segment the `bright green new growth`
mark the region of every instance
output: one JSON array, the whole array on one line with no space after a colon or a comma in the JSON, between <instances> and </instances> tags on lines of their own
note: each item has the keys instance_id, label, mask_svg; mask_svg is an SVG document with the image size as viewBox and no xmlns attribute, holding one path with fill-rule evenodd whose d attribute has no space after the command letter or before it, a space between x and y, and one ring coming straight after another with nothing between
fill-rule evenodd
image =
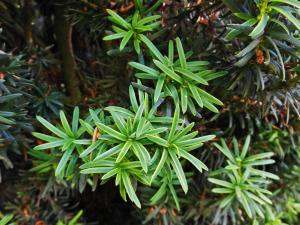
<instances>
[{"instance_id":1,"label":"bright green new growth","mask_svg":"<svg viewBox=\"0 0 300 225\"><path fill-rule=\"evenodd\" d=\"M188 184L181 164L182 159L188 161L199 171L208 170L205 164L195 157L190 152L202 146L204 142L214 139L214 135L199 137L197 131L192 132L194 122L186 126L184 120L180 119L180 111L177 105L173 118L156 115L157 105L149 107L149 103L148 94L139 93L139 104L131 86L130 86L130 92L133 111L123 108L114 106L110 106L106 108L110 115L109 118L90 110L91 116L84 120L80 120L78 108L75 108L71 127L62 111L60 114L62 126L56 127L39 116L38 119L55 137L39 133L32 133L37 137L47 142L47 143L36 146L33 150L59 149L63 154L56 168L56 176L62 178L68 175L77 168L80 167L81 173L94 176L100 174L103 181L113 178L115 178L115 184L119 187L122 198L126 201L126 196L140 208L141 204L135 192L135 184L139 182L145 185L151 185L152 182L156 182L157 176L167 173L171 174L175 174L184 192L188 192ZM48 160L37 169L42 169L48 171L50 162L54 160L50 156L46 157L42 154L31 152L35 157ZM169 179L168 187L172 186L172 179ZM151 201L157 201L161 199L156 196ZM95 139L95 131L99 133L99 137ZM79 157L83 165L77 165ZM173 198L176 200L176 193ZM81 127L77 122L80 121ZM72 170L68 168L72 166Z\"/></svg>"},{"instance_id":2,"label":"bright green new growth","mask_svg":"<svg viewBox=\"0 0 300 225\"><path fill-rule=\"evenodd\" d=\"M162 200L169 190L178 210L179 210L179 202L174 186L178 181L185 194L188 190L188 185L185 173L182 165L183 161L188 161L200 172L208 169L204 163L191 154L192 150L198 149L204 142L214 139L214 135L198 137L198 131L192 131L194 123L186 125L186 121L180 118L180 111L186 113L188 109L193 115L197 114L196 106L205 107L214 112L219 112L213 104L222 105L222 102L199 87L201 85L208 85L208 81L225 75L225 72L216 72L206 69L208 62L204 61L188 61L189 55L185 53L180 39L176 37L176 47L179 58L174 59L174 46L173 41L169 42L168 56L163 56L150 40L141 33L149 31L158 26L158 22L147 25L161 16L152 16L141 19L140 15L137 11L131 18L125 20L109 9L110 19L119 26L114 28L115 34L107 36L104 40L122 39L120 46L121 51L132 37L137 54L141 52L140 41L144 43L156 58L153 62L156 69L134 62L128 63L133 67L143 72L135 75L140 79L151 79L156 81L154 95L150 96L139 89L137 98L132 86L128 89L131 103L131 110L115 106L110 106L105 109L111 115L108 117L101 113L90 110L90 116L85 120L79 120L79 108L75 108L73 115L72 125L69 124L64 113L60 112L61 125L56 127L41 117L36 117L54 136L39 133L32 134L47 143L34 147L34 150L29 153L39 159L39 165L32 171L47 172L54 166L56 176L61 179L66 178L75 180L73 174L79 169L83 175L89 175L93 177L93 181L85 177L86 182L90 182L95 188L98 181L98 174L103 181L115 177L115 184L119 187L122 198L126 201L126 196L140 208L141 204L136 193L137 182L147 185L162 183L162 185L151 199L151 203L155 204ZM163 116L157 116L157 109L162 103L166 96L171 96L175 103L175 112L173 117ZM51 156L37 151L46 149L58 149L63 154L56 165L56 156ZM176 102L180 102L180 106Z\"/></svg>"},{"instance_id":3,"label":"bright green new growth","mask_svg":"<svg viewBox=\"0 0 300 225\"><path fill-rule=\"evenodd\" d=\"M0 225L13 225L15 224L10 221L13 219L13 215L6 215L8 216L4 216L1 220L0 218Z\"/></svg>"},{"instance_id":4,"label":"bright green new growth","mask_svg":"<svg viewBox=\"0 0 300 225\"><path fill-rule=\"evenodd\" d=\"M133 40L133 44L135 51L139 54L141 51L140 43L143 41L140 34L152 31L160 25L160 22L154 22L161 17L159 15L155 15L143 18L141 18L139 11L136 11L133 16L128 18L125 20L120 16L116 13L109 9L107 9L108 14L110 15L109 19L118 26L111 27L115 33L107 36L102 39L106 41L118 39L122 39L120 46L121 52L132 38Z\"/></svg>"},{"instance_id":5,"label":"bright green new growth","mask_svg":"<svg viewBox=\"0 0 300 225\"><path fill-rule=\"evenodd\" d=\"M263 166L274 163L275 161L269 158L275 154L272 152L260 153L258 154L247 156L250 143L250 136L248 136L241 150L239 149L237 141L234 137L233 144L234 151L232 152L228 147L223 139L221 139L221 145L215 143L215 145L226 157L227 166L225 168L212 172L210 176L219 176L221 179L211 178L207 179L212 183L218 186L217 188L213 188L211 192L224 195L224 197L220 203L220 207L225 210L229 209L231 205L235 205L242 206L246 213L252 219L256 214L262 218L265 218L264 214L265 208L272 204L272 202L267 196L273 193L267 190L267 186L269 182L267 179L280 179L276 174L253 168L257 166Z\"/></svg>"},{"instance_id":6,"label":"bright green new growth","mask_svg":"<svg viewBox=\"0 0 300 225\"><path fill-rule=\"evenodd\" d=\"M136 78L151 80L155 80L154 102L158 101L158 99L170 96L174 99L174 102L180 102L182 112L186 113L188 109L194 116L197 113L196 106L207 108L212 111L217 113L218 109L213 105L223 105L223 103L219 100L205 91L199 86L204 85L208 85L208 81L215 79L222 76L226 75L226 72L217 72L207 69L208 61L188 61L188 55L185 54L180 39L176 37L176 47L179 58L180 59L174 60L174 46L173 41L169 42L168 56L163 56L154 45L148 45L148 47L157 58L152 60L156 67L155 69L140 63L132 62L128 64L141 72L135 74Z\"/></svg>"},{"instance_id":7,"label":"bright green new growth","mask_svg":"<svg viewBox=\"0 0 300 225\"><path fill-rule=\"evenodd\" d=\"M81 123L87 133L93 136L93 140L73 140L76 135L71 132L63 113L61 113L64 134L45 123L53 133L63 138L53 140L49 143L36 147L36 149L65 146L65 140L75 144L80 158L86 163L80 166L82 174L101 174L101 179L105 180L115 177L115 184L119 186L121 196L126 201L126 195L140 208L141 204L135 192L137 181L150 186L152 182L157 183L156 178L164 174L163 185L151 199L153 204L161 200L168 187L179 210L179 204L176 193L173 187L174 178L169 174L175 174L184 192L188 192L188 185L180 158L188 161L200 171L208 169L205 164L191 154L190 151L197 149L206 141L213 139L215 135L210 135L202 137L196 137L199 132L191 132L194 123L184 126L185 121L180 119L180 107L176 104L174 118L164 116L156 117L157 109L164 98L170 95L176 103L180 98L181 112L186 113L188 108L193 115L198 114L194 102L201 107L205 107L214 112L219 112L213 104L222 105L220 101L199 87L199 85L208 85L207 81L223 76L225 72L216 72L204 68L209 63L205 61L187 61L189 56L185 54L180 38L176 38L176 48L180 59L174 60L174 45L171 40L169 44L168 57L164 57L149 39L142 33L151 31L158 26L160 22L153 22L161 16L151 16L142 19L137 10L132 17L125 20L117 14L111 10L107 10L109 17L117 26L113 26L114 34L105 37L104 40L122 39L119 50L123 50L131 38L137 53L141 54L140 42L144 43L156 58L153 62L157 68L157 70L135 62L129 64L144 73L135 74L139 78L156 80L155 89L152 98L153 107L149 103L149 95L139 90L139 96L137 100L132 85L129 89L131 105L131 110L115 106L105 108L110 114L110 123L99 120L96 114L92 115L93 125L83 121ZM70 156L65 152L61 163L65 168ZM100 139L95 139L95 132L100 134ZM90 145L85 149L80 145ZM63 174L63 168L58 171ZM73 151L71 147L70 154Z\"/></svg>"},{"instance_id":8,"label":"bright green new growth","mask_svg":"<svg viewBox=\"0 0 300 225\"><path fill-rule=\"evenodd\" d=\"M61 125L60 127L56 127L47 121L43 118L38 116L37 120L56 136L56 137L51 136L40 133L34 132L33 135L38 138L42 140L48 142L37 146L33 150L42 150L56 148L60 148L63 153L61 160L56 168L55 175L63 179L66 168L75 166L71 164L68 165L69 160L73 157L76 157L72 161L76 161L78 157L78 152L79 154L83 151L81 145L88 145L92 143L92 140L83 139L79 139L85 130L84 130L82 126L79 130L78 126L79 120L79 109L77 106L74 110L72 123L71 127L67 120L65 115L63 111L60 112ZM77 150L77 154L73 153Z\"/></svg>"}]
</instances>

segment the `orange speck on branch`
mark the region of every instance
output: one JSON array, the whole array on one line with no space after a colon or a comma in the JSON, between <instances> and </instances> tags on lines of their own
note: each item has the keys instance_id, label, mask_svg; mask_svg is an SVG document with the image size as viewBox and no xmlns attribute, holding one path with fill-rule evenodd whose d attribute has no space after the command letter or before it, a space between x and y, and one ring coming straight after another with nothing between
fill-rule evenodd
<instances>
[{"instance_id":1,"label":"orange speck on branch","mask_svg":"<svg viewBox=\"0 0 300 225\"><path fill-rule=\"evenodd\" d=\"M167 209L165 207L160 210L160 214L163 215L167 212Z\"/></svg>"},{"instance_id":2,"label":"orange speck on branch","mask_svg":"<svg viewBox=\"0 0 300 225\"><path fill-rule=\"evenodd\" d=\"M5 74L2 72L0 72L0 80L4 80L5 78Z\"/></svg>"},{"instance_id":3,"label":"orange speck on branch","mask_svg":"<svg viewBox=\"0 0 300 225\"><path fill-rule=\"evenodd\" d=\"M256 58L256 62L259 64L263 64L265 60L264 57L265 56L259 56Z\"/></svg>"}]
</instances>

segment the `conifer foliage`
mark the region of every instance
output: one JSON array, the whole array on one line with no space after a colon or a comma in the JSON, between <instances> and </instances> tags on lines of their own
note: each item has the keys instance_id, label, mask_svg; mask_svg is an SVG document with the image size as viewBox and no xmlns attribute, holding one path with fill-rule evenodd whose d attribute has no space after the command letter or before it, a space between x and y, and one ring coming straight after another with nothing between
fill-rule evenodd
<instances>
[{"instance_id":1,"label":"conifer foliage","mask_svg":"<svg viewBox=\"0 0 300 225\"><path fill-rule=\"evenodd\" d=\"M179 224L266 225L298 224L300 209L300 85L299 81L300 35L300 2L296 0L256 0L164 1L160 0L108 1L92 0L44 1L28 0L11 2L4 0L0 7L6 11L0 18L2 49L0 53L0 181L4 184L0 199L0 224L55 224L59 225L102 224L132 224L175 225ZM10 21L16 21L16 27L11 26ZM18 49L12 49L13 43L17 43Z\"/></svg>"}]
</instances>

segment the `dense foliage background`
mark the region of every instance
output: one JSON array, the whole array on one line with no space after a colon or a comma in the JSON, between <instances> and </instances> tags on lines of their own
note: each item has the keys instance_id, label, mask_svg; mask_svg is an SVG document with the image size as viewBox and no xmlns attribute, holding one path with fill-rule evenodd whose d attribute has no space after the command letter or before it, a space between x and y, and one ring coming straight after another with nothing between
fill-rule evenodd
<instances>
[{"instance_id":1,"label":"dense foliage background","mask_svg":"<svg viewBox=\"0 0 300 225\"><path fill-rule=\"evenodd\" d=\"M119 0L0 0L0 224L32 224L36 225L55 224L123 224L194 225L203 224L296 225L300 223L300 83L299 79L300 65L300 0L176 0Z\"/></svg>"}]
</instances>

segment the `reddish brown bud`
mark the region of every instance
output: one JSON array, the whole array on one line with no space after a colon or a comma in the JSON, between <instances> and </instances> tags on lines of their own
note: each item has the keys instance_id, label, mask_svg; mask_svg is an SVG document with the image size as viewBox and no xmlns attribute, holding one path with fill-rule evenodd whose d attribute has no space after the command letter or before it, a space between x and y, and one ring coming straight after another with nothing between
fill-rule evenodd
<instances>
[{"instance_id":1,"label":"reddish brown bud","mask_svg":"<svg viewBox=\"0 0 300 225\"><path fill-rule=\"evenodd\" d=\"M264 55L264 52L261 50L260 49L256 50L256 56L259 56L257 57L262 56Z\"/></svg>"},{"instance_id":2,"label":"reddish brown bud","mask_svg":"<svg viewBox=\"0 0 300 225\"><path fill-rule=\"evenodd\" d=\"M263 64L264 62L264 56L259 56L256 58L256 62L260 64Z\"/></svg>"}]
</instances>

